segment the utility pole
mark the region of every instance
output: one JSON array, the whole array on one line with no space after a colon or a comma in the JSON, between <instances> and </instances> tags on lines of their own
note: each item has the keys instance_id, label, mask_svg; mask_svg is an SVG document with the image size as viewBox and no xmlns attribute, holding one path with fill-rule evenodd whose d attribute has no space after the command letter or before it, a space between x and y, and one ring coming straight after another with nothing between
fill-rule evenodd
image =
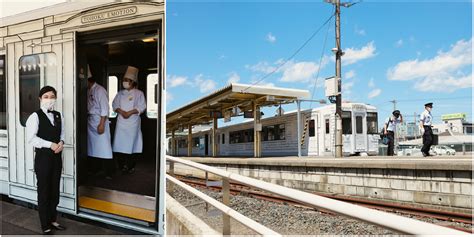
<instances>
[{"instance_id":1,"label":"utility pole","mask_svg":"<svg viewBox=\"0 0 474 237\"><path fill-rule=\"evenodd\" d=\"M397 101L395 99L393 100L388 102L394 103L393 104L393 111L397 110L396 109L396 105Z\"/></svg>"}]
</instances>

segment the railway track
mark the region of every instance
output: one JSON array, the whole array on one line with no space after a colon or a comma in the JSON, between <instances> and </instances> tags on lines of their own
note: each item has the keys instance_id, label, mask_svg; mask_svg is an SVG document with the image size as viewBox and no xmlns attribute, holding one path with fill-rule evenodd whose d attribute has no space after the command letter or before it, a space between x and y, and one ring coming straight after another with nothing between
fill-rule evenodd
<instances>
[{"instance_id":1,"label":"railway track","mask_svg":"<svg viewBox=\"0 0 474 237\"><path fill-rule=\"evenodd\" d=\"M461 223L469 225L473 225L472 215L461 213L457 213L433 209L429 209L417 207L413 207L399 204L372 200L367 200L344 196L339 196L317 193L313 193L318 195L370 208L388 212L405 214L422 217L436 219L446 222L440 225L469 233L472 233L472 229L465 228L456 226L449 223ZM339 215L324 209L314 208L287 198L256 190L240 183L230 182L230 193L233 195L240 195L247 196L263 200L285 204L291 205L314 210L331 215ZM204 188L216 191L221 191L221 186L207 186L205 180L200 178L177 175L175 175L176 178L192 186Z\"/></svg>"}]
</instances>

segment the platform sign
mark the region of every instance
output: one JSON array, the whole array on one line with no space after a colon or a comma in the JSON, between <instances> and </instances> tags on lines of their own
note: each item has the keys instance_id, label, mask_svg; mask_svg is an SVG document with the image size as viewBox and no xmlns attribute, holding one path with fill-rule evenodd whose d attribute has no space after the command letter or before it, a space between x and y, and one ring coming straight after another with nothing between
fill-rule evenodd
<instances>
[{"instance_id":1,"label":"platform sign","mask_svg":"<svg viewBox=\"0 0 474 237\"><path fill-rule=\"evenodd\" d=\"M210 117L213 118L223 118L223 116L222 112L218 111L210 111Z\"/></svg>"},{"instance_id":2,"label":"platform sign","mask_svg":"<svg viewBox=\"0 0 474 237\"><path fill-rule=\"evenodd\" d=\"M254 116L253 115L253 111L245 111L244 114L244 118L253 118Z\"/></svg>"},{"instance_id":3,"label":"platform sign","mask_svg":"<svg viewBox=\"0 0 474 237\"><path fill-rule=\"evenodd\" d=\"M454 113L452 114L446 114L441 116L442 120L446 120L461 119L465 120L466 118L466 113Z\"/></svg>"}]
</instances>

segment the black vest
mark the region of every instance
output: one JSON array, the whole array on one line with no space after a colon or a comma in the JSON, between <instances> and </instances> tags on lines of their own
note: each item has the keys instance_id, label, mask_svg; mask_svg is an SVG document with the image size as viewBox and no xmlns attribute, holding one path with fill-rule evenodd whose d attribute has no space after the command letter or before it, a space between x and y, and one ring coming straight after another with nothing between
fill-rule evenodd
<instances>
[{"instance_id":1,"label":"black vest","mask_svg":"<svg viewBox=\"0 0 474 237\"><path fill-rule=\"evenodd\" d=\"M59 112L55 111L51 111L52 114L53 112L54 122L54 126L53 126L45 113L40 109L41 110L36 111L36 112L38 116L39 123L37 135L39 138L56 143L60 143L61 129L62 131L61 122L61 116ZM37 153L39 150L45 151L53 151L49 148L36 148Z\"/></svg>"}]
</instances>

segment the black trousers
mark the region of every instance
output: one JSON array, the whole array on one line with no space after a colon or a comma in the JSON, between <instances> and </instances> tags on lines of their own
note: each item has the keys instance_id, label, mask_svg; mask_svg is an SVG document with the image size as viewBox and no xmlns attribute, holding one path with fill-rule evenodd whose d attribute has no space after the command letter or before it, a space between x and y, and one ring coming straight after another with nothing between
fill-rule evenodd
<instances>
[{"instance_id":1,"label":"black trousers","mask_svg":"<svg viewBox=\"0 0 474 237\"><path fill-rule=\"evenodd\" d=\"M105 159L93 157L88 157L88 170L89 170L91 174L95 174L101 171L103 171L104 172L106 176L111 176L114 174L115 170L115 165L113 161L113 159Z\"/></svg>"},{"instance_id":2,"label":"black trousers","mask_svg":"<svg viewBox=\"0 0 474 237\"><path fill-rule=\"evenodd\" d=\"M119 167L119 169L123 169L125 166L129 169L133 169L135 167L136 163L137 156L139 156L139 154L137 153L131 154L119 153L115 153L117 158L117 162Z\"/></svg>"},{"instance_id":3,"label":"black trousers","mask_svg":"<svg viewBox=\"0 0 474 237\"><path fill-rule=\"evenodd\" d=\"M51 223L56 221L57 212L56 209L59 202L59 192L60 180L62 169L62 159L60 154L55 154L49 149L42 149L39 151L37 150L34 163L34 168L37 179L38 209L42 231L51 228Z\"/></svg>"},{"instance_id":4,"label":"black trousers","mask_svg":"<svg viewBox=\"0 0 474 237\"><path fill-rule=\"evenodd\" d=\"M432 126L424 126L423 142L423 146L421 150L421 152L428 155L430 150L430 148L433 143L434 138L433 137L433 133L431 127Z\"/></svg>"},{"instance_id":5,"label":"black trousers","mask_svg":"<svg viewBox=\"0 0 474 237\"><path fill-rule=\"evenodd\" d=\"M393 156L394 154L394 132L392 131L387 131L388 144L386 145L388 145L387 150L387 156Z\"/></svg>"}]
</instances>

